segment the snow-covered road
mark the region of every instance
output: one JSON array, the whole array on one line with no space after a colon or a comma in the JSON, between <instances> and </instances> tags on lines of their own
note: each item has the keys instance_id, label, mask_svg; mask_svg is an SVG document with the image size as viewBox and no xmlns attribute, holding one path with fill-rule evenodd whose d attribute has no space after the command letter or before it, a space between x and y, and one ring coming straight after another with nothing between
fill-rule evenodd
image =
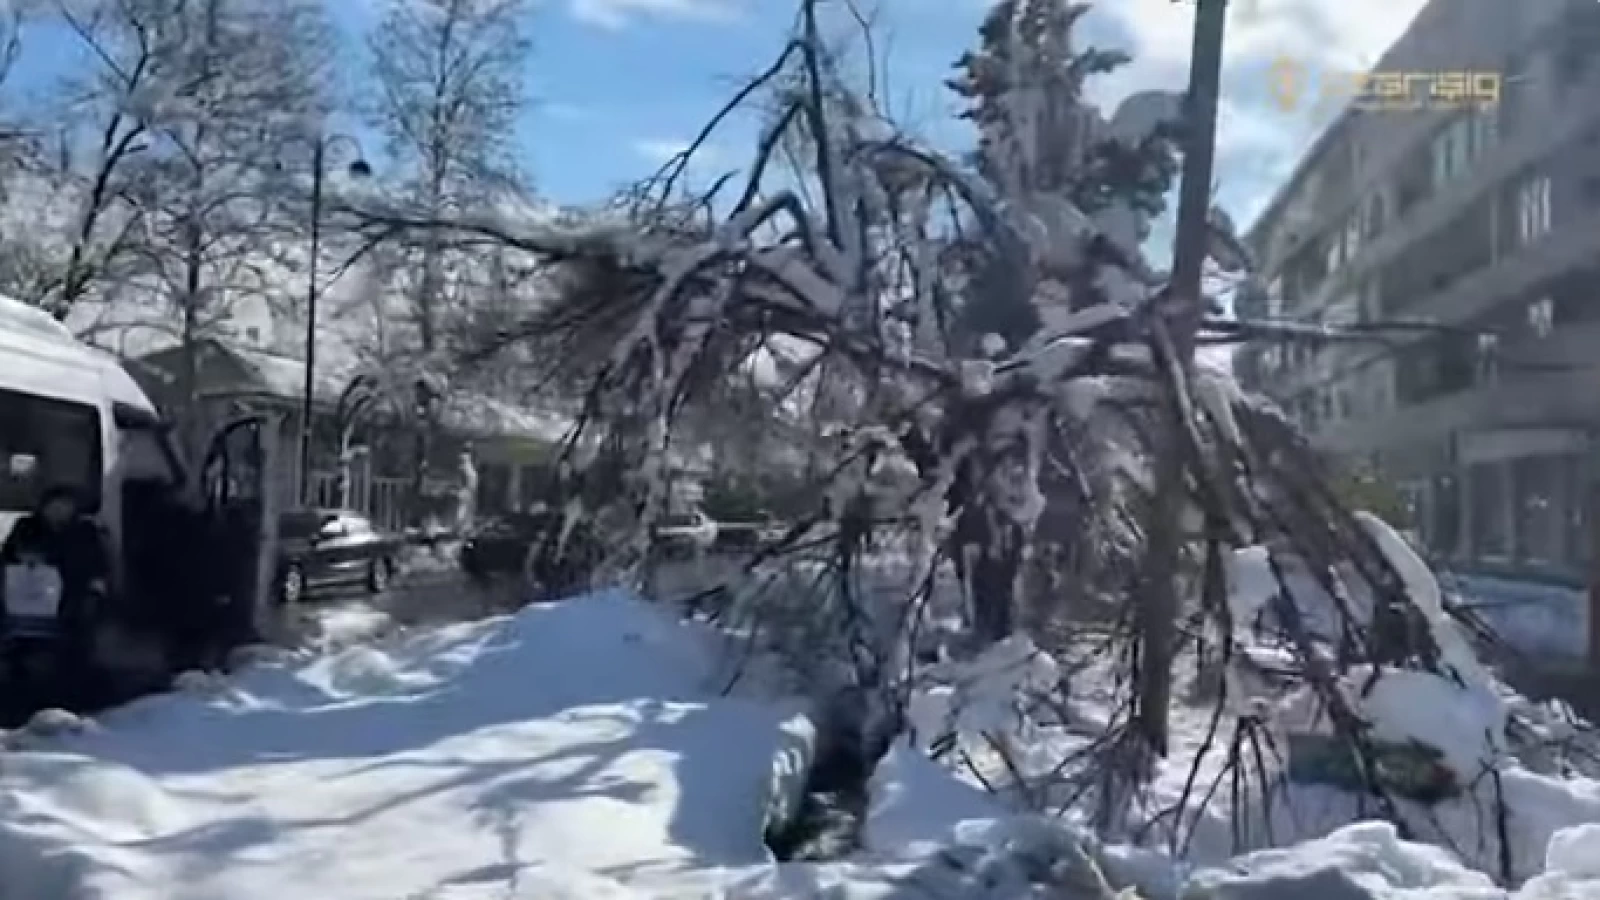
<instances>
[{"instance_id":1,"label":"snow-covered road","mask_svg":"<svg viewBox=\"0 0 1600 900\"><path fill-rule=\"evenodd\" d=\"M541 883L577 884L575 896L598 896L595 880L648 881L687 869L764 864L769 859L761 837L776 759L799 760L809 738L794 710L737 700L709 700L701 688L712 653L624 596L601 595L500 620L428 630L379 646L357 646L330 655L265 662L230 683L189 679L184 691L119 708L83 733L50 738L18 733L0 768L0 896L22 900L93 897L127 900L251 900L283 897L286 885L307 896L344 900L459 896L458 887ZM553 897L545 886L515 896Z\"/></svg>"},{"instance_id":2,"label":"snow-covered road","mask_svg":"<svg viewBox=\"0 0 1600 900\"><path fill-rule=\"evenodd\" d=\"M346 646L270 654L230 679L185 677L179 691L115 710L93 723L49 715L0 741L0 900L265 900L297 895L327 900L593 900L610 898L904 900L922 898L1221 900L1335 897L1357 900L1511 900L1512 896L1438 848L1405 843L1384 823L1358 823L1290 849L1269 851L1198 872L1151 849L1103 847L1059 819L1018 815L906 744L896 745L873 776L860 850L842 861L776 862L762 839L777 796L792 802L816 740L795 703L715 695L723 638L624 594L602 593L474 623L421 627ZM1556 832L1544 868L1563 869L1530 884L1514 900L1600 898L1600 826ZM1570 824L1600 783L1546 780L1539 813ZM1546 836L1562 823L1512 822ZM1138 895L1112 890L1138 883Z\"/></svg>"}]
</instances>

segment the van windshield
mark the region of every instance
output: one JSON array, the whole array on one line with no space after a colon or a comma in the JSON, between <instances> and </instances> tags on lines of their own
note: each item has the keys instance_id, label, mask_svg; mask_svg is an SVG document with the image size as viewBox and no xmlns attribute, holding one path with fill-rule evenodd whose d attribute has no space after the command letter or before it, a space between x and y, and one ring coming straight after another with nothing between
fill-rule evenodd
<instances>
[{"instance_id":1,"label":"van windshield","mask_svg":"<svg viewBox=\"0 0 1600 900\"><path fill-rule=\"evenodd\" d=\"M0 512L24 512L34 509L44 491L57 484L76 487L91 509L98 509L101 493L102 453L100 434L100 412L93 406L0 389Z\"/></svg>"}]
</instances>

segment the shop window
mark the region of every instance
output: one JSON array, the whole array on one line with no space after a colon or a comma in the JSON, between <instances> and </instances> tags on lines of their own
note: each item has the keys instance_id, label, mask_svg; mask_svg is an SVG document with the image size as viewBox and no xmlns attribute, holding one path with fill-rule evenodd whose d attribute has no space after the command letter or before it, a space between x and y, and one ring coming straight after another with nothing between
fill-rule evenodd
<instances>
[{"instance_id":1,"label":"shop window","mask_svg":"<svg viewBox=\"0 0 1600 900\"><path fill-rule=\"evenodd\" d=\"M1472 552L1477 558L1490 561L1505 561L1510 557L1511 547L1507 511L1508 497L1505 466L1496 464L1479 464L1469 469L1472 527Z\"/></svg>"}]
</instances>

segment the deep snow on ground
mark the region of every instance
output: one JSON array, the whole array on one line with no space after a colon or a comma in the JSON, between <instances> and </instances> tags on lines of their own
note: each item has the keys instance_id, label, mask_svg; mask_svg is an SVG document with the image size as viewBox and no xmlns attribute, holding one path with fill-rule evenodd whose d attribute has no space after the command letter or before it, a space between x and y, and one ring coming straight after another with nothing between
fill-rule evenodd
<instances>
[{"instance_id":1,"label":"deep snow on ground","mask_svg":"<svg viewBox=\"0 0 1600 900\"><path fill-rule=\"evenodd\" d=\"M575 896L606 896L598 886L693 868L758 864L768 859L761 837L775 759L804 750L808 734L791 707L706 697L710 638L668 622L626 596L605 594L500 620L420 631L385 646L358 646L329 655L262 662L229 682L186 678L186 690L113 711L84 733L51 738L16 734L0 768L0 895L19 900L90 897L124 900L242 900L283 897L286 885L307 896L340 900L467 896L468 887L528 884L515 896L552 897L550 884L568 882Z\"/></svg>"},{"instance_id":2,"label":"deep snow on ground","mask_svg":"<svg viewBox=\"0 0 1600 900\"><path fill-rule=\"evenodd\" d=\"M1192 864L1176 865L1154 849L1098 845L1068 819L1018 814L905 741L896 745L874 773L860 852L839 862L775 863L761 839L776 797L791 801L815 738L797 703L716 696L723 672L723 638L614 591L475 623L420 628L339 649L265 652L233 678L188 676L177 693L143 700L88 724L52 715L8 737L0 754L0 900L266 900L291 892L326 900L553 900L622 897L881 900L927 897L1111 899L1113 886L1136 882L1149 900L1253 900L1257 898L1483 900L1509 896L1438 847L1404 843L1381 823L1357 823L1348 799L1326 790L1299 846L1228 860L1223 812L1202 826ZM1595 783L1511 772L1519 854L1528 855L1527 874L1547 869L1516 894L1517 900L1600 898L1600 827L1565 827L1600 818ZM1009 691L1050 680L1053 671L1012 640L921 695L916 716L949 718L1032 741L1025 751L1044 760L1083 736L1063 728L1021 729L1003 713ZM1178 752L1160 774L1151 796L1173 795L1204 732L1207 717L1185 706L1176 717ZM1083 693L1081 728L1107 713ZM350 637L363 618L352 610Z\"/></svg>"}]
</instances>

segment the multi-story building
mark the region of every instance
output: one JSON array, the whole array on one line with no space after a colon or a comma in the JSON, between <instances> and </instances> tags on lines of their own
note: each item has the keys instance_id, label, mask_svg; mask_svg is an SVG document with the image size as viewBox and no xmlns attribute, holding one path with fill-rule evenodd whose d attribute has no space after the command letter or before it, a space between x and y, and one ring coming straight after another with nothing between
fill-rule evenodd
<instances>
[{"instance_id":1,"label":"multi-story building","mask_svg":"<svg viewBox=\"0 0 1600 900\"><path fill-rule=\"evenodd\" d=\"M1417 323L1426 327L1385 333L1383 341L1251 346L1235 359L1242 381L1275 397L1323 449L1348 461L1371 466L1406 492L1421 540L1440 562L1462 568L1571 577L1584 573L1590 554L1589 512L1600 475L1600 24L1597 0L1430 0L1375 70L1386 74L1497 73L1493 102L1452 102L1418 93L1416 109L1372 102L1353 104L1318 139L1248 235L1267 278L1268 291L1239 313L1329 324Z\"/></svg>"}]
</instances>

